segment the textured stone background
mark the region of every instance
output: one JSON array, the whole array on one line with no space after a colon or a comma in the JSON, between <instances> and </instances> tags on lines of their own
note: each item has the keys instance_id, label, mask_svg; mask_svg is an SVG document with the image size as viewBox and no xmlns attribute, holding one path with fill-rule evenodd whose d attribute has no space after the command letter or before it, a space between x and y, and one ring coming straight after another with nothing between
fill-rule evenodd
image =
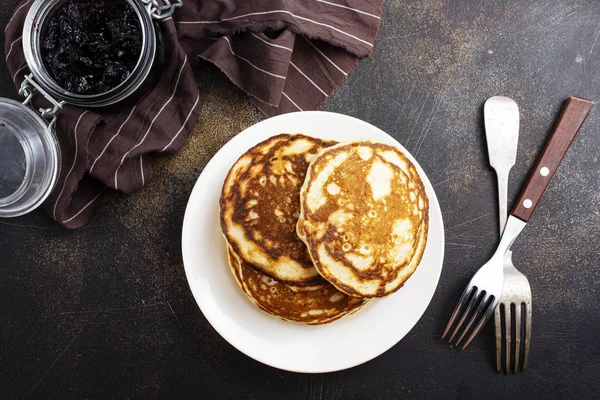
<instances>
[{"instance_id":1,"label":"textured stone background","mask_svg":"<svg viewBox=\"0 0 600 400\"><path fill-rule=\"evenodd\" d=\"M468 279L492 253L497 240L496 180L488 166L482 124L482 104L489 96L501 94L515 98L522 112L518 161L511 175L509 199L514 199L550 129L564 99L571 95L600 100L600 4L597 0L479 1L448 0L410 1L388 0L385 4L381 28L373 56L360 64L323 108L367 120L397 138L421 163L434 185L442 207L446 229L446 257L439 287L424 317L402 341L379 358L347 371L322 375L299 375L266 367L238 352L214 331L196 306L185 279L180 252L180 234L185 205L195 180L214 153L235 134L263 118L240 92L208 64L196 67L204 98L202 120L182 154L158 160L150 186L107 206L89 226L73 233L60 227L39 211L21 218L0 221L0 386L3 398L171 398L181 396L215 398L392 399L401 398L597 398L600 388L600 319L600 215L599 150L600 110L593 110L525 231L514 245L514 263L529 276L534 298L532 345L529 371L512 377L495 373L492 323L464 353L450 350L439 338L449 314ZM17 98L4 63L0 63L0 96ZM0 28L7 23L16 0L0 0Z\"/></svg>"}]
</instances>

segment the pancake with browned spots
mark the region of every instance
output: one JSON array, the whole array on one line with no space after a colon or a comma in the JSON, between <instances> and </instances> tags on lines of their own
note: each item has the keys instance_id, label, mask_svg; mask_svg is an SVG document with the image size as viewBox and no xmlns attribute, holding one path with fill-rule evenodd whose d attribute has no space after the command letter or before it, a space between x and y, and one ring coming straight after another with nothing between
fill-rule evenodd
<instances>
[{"instance_id":1,"label":"pancake with browned spots","mask_svg":"<svg viewBox=\"0 0 600 400\"><path fill-rule=\"evenodd\" d=\"M318 325L332 322L346 315L352 314L363 306L367 301L348 296L329 284L319 290L295 292L287 286L259 272L242 261L229 249L229 263L233 274L239 286L249 299L260 309L272 315L287 321L312 325Z\"/></svg>"},{"instance_id":2,"label":"pancake with browned spots","mask_svg":"<svg viewBox=\"0 0 600 400\"><path fill-rule=\"evenodd\" d=\"M220 200L221 229L229 245L242 261L270 277L286 284L295 290L317 290L326 284L314 267L305 245L296 235L296 224L300 209L299 194L309 164L321 150L337 142L325 141L299 134L281 134L270 138L256 145L241 156L232 167L224 183Z\"/></svg>"},{"instance_id":3,"label":"pancake with browned spots","mask_svg":"<svg viewBox=\"0 0 600 400\"><path fill-rule=\"evenodd\" d=\"M424 186L414 165L397 148L386 144L366 140L357 142L341 144L324 149L310 165L301 192L301 212L297 227L297 233L307 246L317 271L337 288L349 295L363 298L384 297L398 290L416 269L422 257L427 240L428 228L428 200Z\"/></svg>"}]
</instances>

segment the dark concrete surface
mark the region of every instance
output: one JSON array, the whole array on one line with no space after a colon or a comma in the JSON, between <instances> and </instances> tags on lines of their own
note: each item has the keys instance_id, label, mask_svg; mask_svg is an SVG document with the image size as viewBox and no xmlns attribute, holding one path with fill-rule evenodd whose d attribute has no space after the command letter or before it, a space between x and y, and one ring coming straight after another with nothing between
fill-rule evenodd
<instances>
[{"instance_id":1,"label":"dark concrete surface","mask_svg":"<svg viewBox=\"0 0 600 400\"><path fill-rule=\"evenodd\" d=\"M418 159L432 181L443 209L447 241L444 267L437 292L422 319L404 339L385 354L361 366L338 373L311 375L289 373L266 367L238 352L214 331L196 306L185 279L180 252L180 232L186 202L195 180L211 156L236 133L262 118L245 97L210 66L198 65L198 76L205 98L202 121L183 153L157 162L154 180L148 187L107 206L88 227L74 232L65 230L38 211L20 218L0 221L0 398L142 398L365 399L598 398L600 391L600 256L599 109L593 111L571 148L532 219L514 246L514 262L529 278L533 293L533 329L529 371L518 375L496 374L492 323L465 352L453 351L439 340L444 325L467 280L491 254L497 241L497 205L494 173L487 165L482 120L482 104L492 94L514 97L521 109L521 128L518 159L510 180L510 199L514 199L550 129L564 99L571 95L600 100L600 4L597 0L389 1L385 3L381 28L373 56L361 63L323 108L361 118L392 134ZM0 96L17 98L3 61L0 65ZM5 25L16 1L2 0L0 27Z\"/></svg>"}]
</instances>

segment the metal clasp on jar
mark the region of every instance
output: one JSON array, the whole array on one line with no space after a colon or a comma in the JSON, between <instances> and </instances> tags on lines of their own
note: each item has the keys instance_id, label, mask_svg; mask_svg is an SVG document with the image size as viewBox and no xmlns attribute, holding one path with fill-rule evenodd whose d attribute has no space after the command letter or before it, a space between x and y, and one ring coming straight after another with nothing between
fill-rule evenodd
<instances>
[{"instance_id":1,"label":"metal clasp on jar","mask_svg":"<svg viewBox=\"0 0 600 400\"><path fill-rule=\"evenodd\" d=\"M159 20L163 20L167 18L172 16L176 9L183 6L183 0L176 0L172 1L168 0L162 0L163 5L160 5L158 0L142 0L142 2L146 4L146 7L153 18Z\"/></svg>"},{"instance_id":2,"label":"metal clasp on jar","mask_svg":"<svg viewBox=\"0 0 600 400\"><path fill-rule=\"evenodd\" d=\"M35 81L32 74L30 74L25 76L23 81L19 90L19 94L26 98L22 103L27 106L27 105L32 106L31 101L36 91L43 95L45 99L49 101L54 106L49 108L40 108L39 111L40 115L45 119L49 121L48 129L51 132L57 120L57 112L67 103L64 101L58 101L54 98Z\"/></svg>"}]
</instances>

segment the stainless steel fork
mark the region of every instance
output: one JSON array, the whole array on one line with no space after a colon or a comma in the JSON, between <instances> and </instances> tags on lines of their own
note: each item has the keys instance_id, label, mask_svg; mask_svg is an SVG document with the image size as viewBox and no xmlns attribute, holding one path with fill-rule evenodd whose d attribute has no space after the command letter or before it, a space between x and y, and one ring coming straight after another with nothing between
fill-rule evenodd
<instances>
[{"instance_id":1,"label":"stainless steel fork","mask_svg":"<svg viewBox=\"0 0 600 400\"><path fill-rule=\"evenodd\" d=\"M463 345L462 349L467 347L490 317L498 304L503 285L503 267L505 255L514 241L527 223L512 214L507 223L498 247L491 259L479 269L467 285L451 317L443 334L442 339L446 337L453 325L454 329L449 339L450 343L458 347L469 331L470 335ZM462 331L457 340L453 343L454 338ZM465 325L463 324L466 320L470 321Z\"/></svg>"},{"instance_id":2,"label":"stainless steel fork","mask_svg":"<svg viewBox=\"0 0 600 400\"><path fill-rule=\"evenodd\" d=\"M466 348L490 317L499 302L504 280L504 258L513 242L526 225L566 152L594 104L592 101L574 97L570 97L565 103L550 138L535 165L530 172L529 177L512 209L496 251L490 260L482 266L468 284L457 305L442 336L444 339L454 325L450 343L463 330L454 344L458 346L465 336L469 335L462 348ZM470 322L464 326L466 319Z\"/></svg>"},{"instance_id":3,"label":"stainless steel fork","mask_svg":"<svg viewBox=\"0 0 600 400\"><path fill-rule=\"evenodd\" d=\"M504 265L504 282L499 304L495 311L496 358L496 368L499 373L502 369L502 358L503 336L504 340L505 373L511 372L511 354L514 354L513 372L523 371L527 368L531 337L532 315L532 301L530 285L526 276L517 270L512 263L512 254L509 250ZM524 342L521 347L522 338ZM514 321L514 328L511 322Z\"/></svg>"},{"instance_id":4,"label":"stainless steel fork","mask_svg":"<svg viewBox=\"0 0 600 400\"><path fill-rule=\"evenodd\" d=\"M522 370L526 369L530 345L531 329L532 303L530 284L526 277L513 266L512 259L512 253L509 249L504 258L504 281L499 303L495 310L496 360L498 373L502 368L502 359L503 353L505 358L505 373L511 371L511 359L514 359L514 373L520 369L522 360ZM516 161L519 127L519 110L515 101L506 97L496 96L487 100L484 106L484 116L486 139L490 164L496 172L498 180L500 235L502 235L507 219L507 199L509 174ZM503 343L505 351L502 353ZM523 338L523 347L521 342Z\"/></svg>"}]
</instances>

